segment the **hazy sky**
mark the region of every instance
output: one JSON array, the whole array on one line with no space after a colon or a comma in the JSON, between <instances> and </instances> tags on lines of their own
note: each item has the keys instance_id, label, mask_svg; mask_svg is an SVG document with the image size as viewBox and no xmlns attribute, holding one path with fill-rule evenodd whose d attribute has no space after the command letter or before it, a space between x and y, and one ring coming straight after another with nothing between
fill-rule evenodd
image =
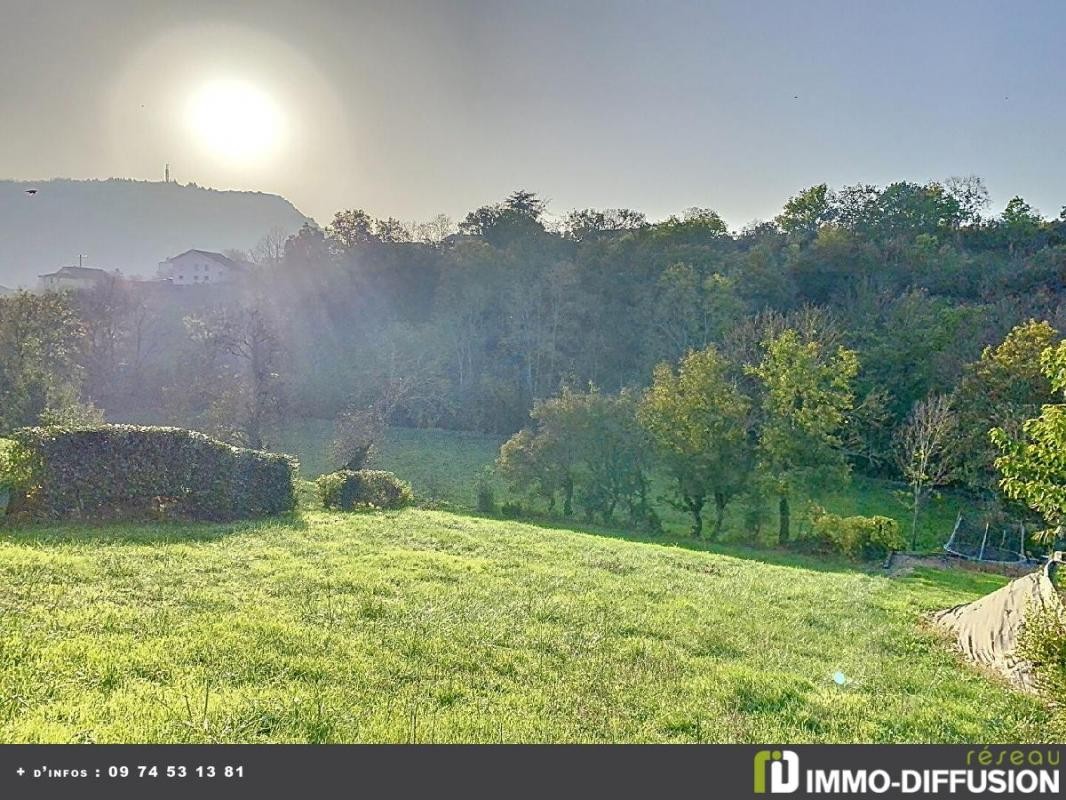
<instances>
[{"instance_id":1,"label":"hazy sky","mask_svg":"<svg viewBox=\"0 0 1066 800\"><path fill-rule=\"evenodd\" d=\"M457 217L520 186L548 196L556 213L576 207L632 206L657 218L693 205L715 207L733 227L775 214L786 197L811 184L920 180L975 173L986 179L997 211L1017 193L1051 217L1066 203L1066 3L980 2L593 2L432 0L425 2L170 0L0 0L0 177L38 179L57 176L161 178L165 161L178 181L280 193L323 223L340 207L362 207L376 215L421 220L441 211ZM191 115L243 113L217 104L190 109L191 96L221 81L251 87L252 117L268 105L263 131L238 133L236 145L267 145L245 158L195 129Z\"/></svg>"}]
</instances>

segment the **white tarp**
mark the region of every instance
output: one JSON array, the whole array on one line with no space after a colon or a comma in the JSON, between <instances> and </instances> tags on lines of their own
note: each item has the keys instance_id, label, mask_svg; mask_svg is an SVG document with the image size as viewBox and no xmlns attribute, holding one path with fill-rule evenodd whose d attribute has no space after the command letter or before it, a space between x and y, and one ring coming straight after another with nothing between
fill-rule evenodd
<instances>
[{"instance_id":1,"label":"white tarp","mask_svg":"<svg viewBox=\"0 0 1066 800\"><path fill-rule=\"evenodd\" d=\"M1032 574L1015 579L1005 586L975 601L932 614L933 621L953 632L959 647L967 657L1004 675L1015 685L1029 690L1033 690L1031 665L1016 655L1017 644L1027 615L1040 613L1045 610L1063 611L1063 604L1051 579L1052 561Z\"/></svg>"}]
</instances>

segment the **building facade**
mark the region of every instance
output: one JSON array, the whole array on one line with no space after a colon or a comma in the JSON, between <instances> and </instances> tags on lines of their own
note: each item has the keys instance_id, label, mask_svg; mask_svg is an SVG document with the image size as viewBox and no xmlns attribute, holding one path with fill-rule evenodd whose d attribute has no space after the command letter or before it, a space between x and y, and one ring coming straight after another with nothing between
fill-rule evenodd
<instances>
[{"instance_id":1,"label":"building facade","mask_svg":"<svg viewBox=\"0 0 1066 800\"><path fill-rule=\"evenodd\" d=\"M198 285L231 283L244 272L245 266L219 253L192 249L161 262L158 267L158 278L174 285Z\"/></svg>"},{"instance_id":2,"label":"building facade","mask_svg":"<svg viewBox=\"0 0 1066 800\"><path fill-rule=\"evenodd\" d=\"M52 273L39 275L40 287L43 291L75 290L76 291L92 289L102 281L112 277L116 277L119 273L110 273L102 269L76 266L65 266Z\"/></svg>"}]
</instances>

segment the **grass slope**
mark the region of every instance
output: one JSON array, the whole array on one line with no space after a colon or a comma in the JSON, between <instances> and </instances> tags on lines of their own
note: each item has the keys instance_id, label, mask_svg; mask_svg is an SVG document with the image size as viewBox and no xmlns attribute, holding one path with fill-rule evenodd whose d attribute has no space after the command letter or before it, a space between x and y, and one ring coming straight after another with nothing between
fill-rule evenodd
<instances>
[{"instance_id":1,"label":"grass slope","mask_svg":"<svg viewBox=\"0 0 1066 800\"><path fill-rule=\"evenodd\" d=\"M740 550L711 552L422 510L346 515L310 512L297 519L231 526L34 527L0 533L0 742L426 742L1003 741L1038 739L1046 713L1036 700L1008 690L962 663L919 622L921 612L970 599L999 584L993 576L928 572L898 581L817 562ZM850 681L841 688L830 677L839 669Z\"/></svg>"}]
</instances>

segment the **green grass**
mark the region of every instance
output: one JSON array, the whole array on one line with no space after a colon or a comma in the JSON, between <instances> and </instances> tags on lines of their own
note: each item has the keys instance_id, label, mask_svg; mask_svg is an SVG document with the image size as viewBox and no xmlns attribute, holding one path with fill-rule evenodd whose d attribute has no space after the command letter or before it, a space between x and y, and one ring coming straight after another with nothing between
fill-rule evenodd
<instances>
[{"instance_id":1,"label":"green grass","mask_svg":"<svg viewBox=\"0 0 1066 800\"><path fill-rule=\"evenodd\" d=\"M396 474L411 483L418 498L466 509L472 508L475 502L477 474L486 467L493 465L504 439L490 435L436 430L419 430L394 428L389 430L377 453L375 464ZM501 484L497 490L501 495L505 494Z\"/></svg>"},{"instance_id":2,"label":"green grass","mask_svg":"<svg viewBox=\"0 0 1066 800\"><path fill-rule=\"evenodd\" d=\"M392 471L411 484L419 501L431 505L440 504L457 509L472 509L475 501L475 481L481 470L494 464L503 438L483 434L448 431L391 428L377 451L374 466ZM844 515L882 515L896 519L908 538L910 530L910 510L898 497L903 485L856 475L842 488L812 499L832 513ZM303 477L312 478L331 469L324 456L331 432L331 422L320 420L304 420L292 423L282 432L276 447L299 457ZM939 550L950 534L963 501L955 494L944 493L926 503L919 521L919 549ZM668 532L683 533L691 526L688 516L660 502L658 508ZM751 535L742 525L738 506L734 504L727 518L727 531L734 538L749 540ZM530 507L528 499L511 495L497 479L494 483L498 502L519 501ZM668 484L659 478L653 492L657 496L668 495ZM770 541L775 531L775 520L772 515L765 530L764 541ZM530 508L538 516L547 512L543 503L535 503ZM797 532L801 532L805 524L799 509L795 521Z\"/></svg>"},{"instance_id":3,"label":"green grass","mask_svg":"<svg viewBox=\"0 0 1066 800\"><path fill-rule=\"evenodd\" d=\"M503 439L492 435L431 429L389 428L384 440L376 446L372 466L394 472L411 484L420 501L435 504L439 503L460 508L471 508L474 502L476 476L481 469L494 463ZM305 419L290 423L281 432L275 445L276 449L298 456L302 477L312 479L335 468L328 460L327 453L333 425L328 420Z\"/></svg>"},{"instance_id":4,"label":"green grass","mask_svg":"<svg viewBox=\"0 0 1066 800\"><path fill-rule=\"evenodd\" d=\"M0 742L420 742L1011 741L1039 739L1046 712L1036 699L1011 691L964 663L921 623L922 612L977 597L1002 581L986 575L926 571L902 580L770 551L686 548L425 510L351 515L305 512L301 517L260 524L29 527L0 533ZM830 677L839 669L849 677L841 688Z\"/></svg>"}]
</instances>

